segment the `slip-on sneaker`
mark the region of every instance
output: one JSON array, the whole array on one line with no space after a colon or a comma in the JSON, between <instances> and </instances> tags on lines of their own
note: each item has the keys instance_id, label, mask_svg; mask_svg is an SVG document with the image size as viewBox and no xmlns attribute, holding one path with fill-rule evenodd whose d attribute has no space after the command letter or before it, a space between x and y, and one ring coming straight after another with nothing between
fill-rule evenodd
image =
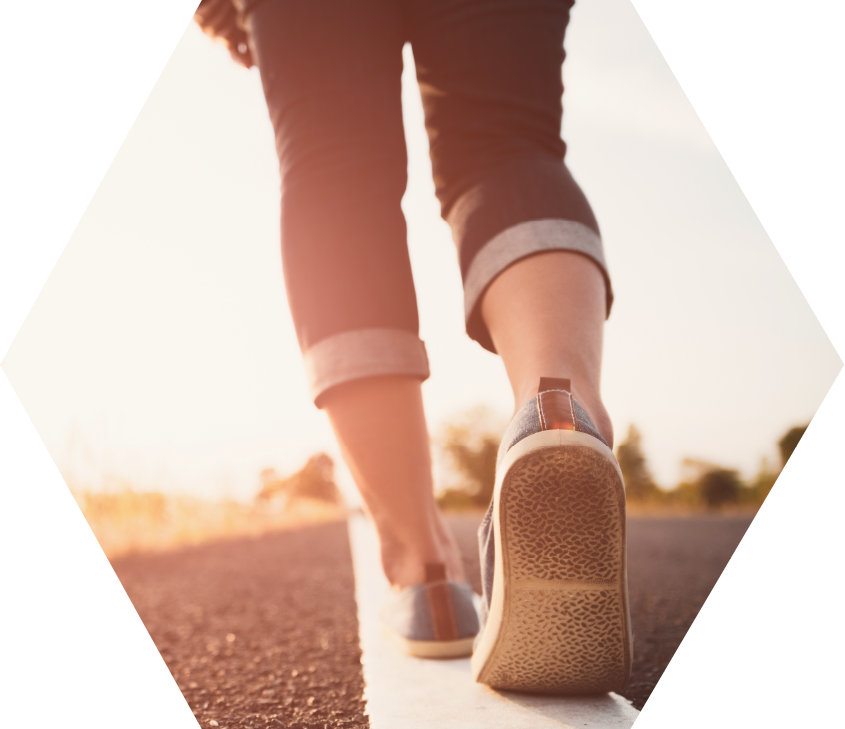
<instances>
[{"instance_id":1,"label":"slip-on sneaker","mask_svg":"<svg viewBox=\"0 0 845 729\"><path fill-rule=\"evenodd\" d=\"M581 406L572 398L569 380L542 377L537 397L521 409L510 423L500 447L493 501L478 531L483 585L482 629L476 641L471 663L474 679L494 688L548 694L591 694L623 689L630 678L632 646L626 571L626 517L623 479L614 455Z\"/></svg>"},{"instance_id":2,"label":"slip-on sneaker","mask_svg":"<svg viewBox=\"0 0 845 729\"><path fill-rule=\"evenodd\" d=\"M446 581L444 564L428 564L426 568L425 583L390 592L382 608L381 619L383 629L394 644L407 654L422 658L453 658L469 656L472 652L474 640L479 630L479 621L470 586Z\"/></svg>"}]
</instances>

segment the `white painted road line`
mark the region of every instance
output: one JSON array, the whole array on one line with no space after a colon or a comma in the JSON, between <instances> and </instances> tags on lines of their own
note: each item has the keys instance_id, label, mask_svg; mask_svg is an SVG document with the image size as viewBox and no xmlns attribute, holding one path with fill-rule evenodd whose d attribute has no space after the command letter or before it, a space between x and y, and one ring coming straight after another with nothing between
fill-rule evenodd
<instances>
[{"instance_id":1,"label":"white painted road line","mask_svg":"<svg viewBox=\"0 0 845 729\"><path fill-rule=\"evenodd\" d=\"M625 699L614 694L587 698L545 697L495 691L472 680L469 659L449 660L423 660L402 655L382 634L379 622L379 612L388 584L381 570L378 543L374 528L361 513L350 515L349 530L353 559L365 688L364 696L372 729L432 729L474 729L546 729L630 729L639 713Z\"/></svg>"}]
</instances>

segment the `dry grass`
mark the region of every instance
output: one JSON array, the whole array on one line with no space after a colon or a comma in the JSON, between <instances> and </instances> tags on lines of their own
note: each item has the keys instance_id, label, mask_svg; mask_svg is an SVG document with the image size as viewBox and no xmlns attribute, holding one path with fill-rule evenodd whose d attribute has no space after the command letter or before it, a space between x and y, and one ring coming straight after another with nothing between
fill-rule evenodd
<instances>
[{"instance_id":1,"label":"dry grass","mask_svg":"<svg viewBox=\"0 0 845 729\"><path fill-rule=\"evenodd\" d=\"M213 502L187 496L171 496L156 492L138 492L128 489L115 493L71 491L88 523L109 559L131 553L161 551L177 547L242 536L255 536L274 531L345 518L346 512L342 506L305 498L266 504L244 504L232 501Z\"/></svg>"}]
</instances>

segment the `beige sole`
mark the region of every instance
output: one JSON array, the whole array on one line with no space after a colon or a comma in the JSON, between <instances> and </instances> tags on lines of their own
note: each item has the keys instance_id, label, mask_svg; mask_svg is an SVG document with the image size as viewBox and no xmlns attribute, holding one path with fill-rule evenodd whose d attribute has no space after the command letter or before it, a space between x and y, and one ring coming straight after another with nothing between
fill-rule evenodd
<instances>
[{"instance_id":1,"label":"beige sole","mask_svg":"<svg viewBox=\"0 0 845 729\"><path fill-rule=\"evenodd\" d=\"M404 653L413 657L433 659L446 659L467 657L471 655L475 638L471 637L452 641L419 641L406 639L385 626L382 627L384 634Z\"/></svg>"},{"instance_id":2,"label":"beige sole","mask_svg":"<svg viewBox=\"0 0 845 729\"><path fill-rule=\"evenodd\" d=\"M625 494L621 473L611 450L589 435L573 431L543 431L521 441L509 451L497 475L493 515L496 545L496 558L489 616L471 660L474 679L494 688L548 694L587 694L622 690L629 680L631 667L631 639L626 572Z\"/></svg>"}]
</instances>

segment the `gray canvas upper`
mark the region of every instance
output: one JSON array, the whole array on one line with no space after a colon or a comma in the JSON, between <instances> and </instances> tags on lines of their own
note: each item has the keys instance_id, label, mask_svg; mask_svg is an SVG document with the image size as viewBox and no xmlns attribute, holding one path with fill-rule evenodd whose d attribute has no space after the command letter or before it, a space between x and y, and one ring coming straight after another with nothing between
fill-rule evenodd
<instances>
[{"instance_id":1,"label":"gray canvas upper","mask_svg":"<svg viewBox=\"0 0 845 729\"><path fill-rule=\"evenodd\" d=\"M538 413L536 396L519 410L509 424L503 436L498 453L498 464L500 464L508 451L517 443L527 437L536 433L541 432L542 428ZM574 412L577 420L576 429L600 440L604 445L608 445L604 438L598 433L586 412L573 397L572 402Z\"/></svg>"},{"instance_id":2,"label":"gray canvas upper","mask_svg":"<svg viewBox=\"0 0 845 729\"><path fill-rule=\"evenodd\" d=\"M426 595L424 584L409 587L397 592L391 591L382 610L381 620L392 630L408 640L423 641L432 641L436 640L434 627ZM479 620L473 601L473 592L468 584L448 583L454 607L459 639L470 638L479 632Z\"/></svg>"}]
</instances>

